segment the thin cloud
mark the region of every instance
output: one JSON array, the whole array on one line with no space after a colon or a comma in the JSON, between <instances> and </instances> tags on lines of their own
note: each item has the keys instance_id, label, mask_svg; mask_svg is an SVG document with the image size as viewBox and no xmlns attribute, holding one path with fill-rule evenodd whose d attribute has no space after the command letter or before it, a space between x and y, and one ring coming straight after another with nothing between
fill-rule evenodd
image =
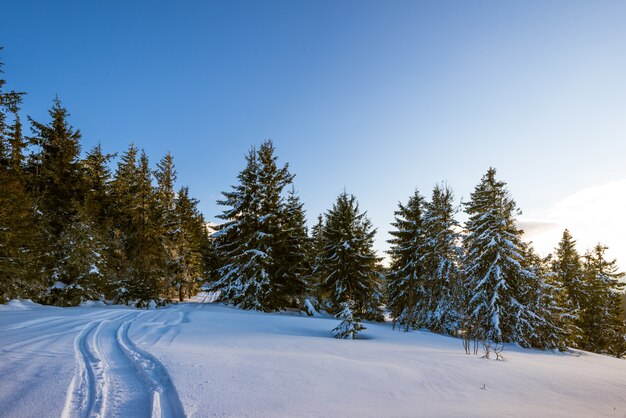
<instances>
[{"instance_id":1,"label":"thin cloud","mask_svg":"<svg viewBox=\"0 0 626 418\"><path fill-rule=\"evenodd\" d=\"M543 254L551 253L560 239L563 229L568 228L578 243L578 249L582 252L592 247L599 242L609 246L609 257L616 258L621 266L626 266L626 223L624 219L626 212L626 179L580 190L558 201L547 210L544 216L534 217L530 219L521 219L518 226L526 232L525 238L534 243L536 249Z\"/></svg>"}]
</instances>

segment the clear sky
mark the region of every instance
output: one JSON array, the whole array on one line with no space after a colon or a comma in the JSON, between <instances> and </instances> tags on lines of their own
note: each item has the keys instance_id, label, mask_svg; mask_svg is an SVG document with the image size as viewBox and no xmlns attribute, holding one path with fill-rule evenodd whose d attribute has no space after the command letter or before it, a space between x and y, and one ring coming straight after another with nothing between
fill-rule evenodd
<instances>
[{"instance_id":1,"label":"clear sky","mask_svg":"<svg viewBox=\"0 0 626 418\"><path fill-rule=\"evenodd\" d=\"M382 252L397 201L405 201L416 187L428 196L434 184L445 179L459 198L467 198L488 167L494 165L524 212L522 224L542 252L550 250L559 238L562 227L568 226L583 250L599 240L608 244L622 266L626 265L626 230L623 219L626 207L626 3L622 1L290 1L4 1L0 9L0 41L8 87L28 91L23 113L45 122L52 98L58 94L71 113L71 123L82 130L86 149L100 141L108 152L123 151L131 141L146 150L154 163L168 150L174 154L180 185L189 185L209 221L221 210L214 200L233 183L249 147L271 137L282 161L289 161L310 219L328 208L343 188L355 194L379 230L376 247Z\"/></svg>"}]
</instances>

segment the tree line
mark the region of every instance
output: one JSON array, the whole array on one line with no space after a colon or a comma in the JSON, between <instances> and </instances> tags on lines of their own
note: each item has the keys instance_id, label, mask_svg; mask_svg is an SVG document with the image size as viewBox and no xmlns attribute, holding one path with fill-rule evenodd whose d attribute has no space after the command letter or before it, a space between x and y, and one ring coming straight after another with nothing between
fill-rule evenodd
<instances>
[{"instance_id":1,"label":"tree line","mask_svg":"<svg viewBox=\"0 0 626 418\"><path fill-rule=\"evenodd\" d=\"M102 300L143 306L166 303L169 298L180 298L194 293L206 276L210 258L210 243L203 216L197 209L198 200L190 196L188 188L175 189L176 173L171 154L164 155L153 171L145 152L132 145L119 157L115 171L109 167L115 155L105 153L100 145L95 146L81 159L81 134L68 123L68 112L57 98L49 111L49 121L41 122L28 118L30 135L24 134L19 112L24 93L4 90L5 80L0 78L0 303L15 298L29 298L44 303L63 306L76 305L85 301Z\"/></svg>"},{"instance_id":2,"label":"tree line","mask_svg":"<svg viewBox=\"0 0 626 418\"><path fill-rule=\"evenodd\" d=\"M46 123L27 118L31 134L25 136L19 112L24 93L4 90L5 82L0 76L0 303L14 298L29 298L43 303L68 306L95 299L144 307L190 296L207 280L223 301L241 308L268 311L291 309L330 312L342 321L333 331L339 338L354 338L364 327L362 320L383 320L387 314L396 326L407 331L420 328L488 343L517 342L520 346L562 349L573 347L621 357L626 351L622 285L615 260L606 260L606 247L600 244L581 256L568 230L551 256L541 258L525 240L515 221L519 211L504 182L497 179L495 168L488 169L467 202L455 206L452 190L445 184L436 185L429 200L417 191L396 209L389 244L390 267L384 268L373 247L376 230L354 196L344 190L309 231L303 204L295 190L288 164L280 165L271 140L249 150L236 184L218 202L224 209L215 233L209 236L204 219L186 186L175 191L176 173L171 153L164 156L152 170L146 153L132 145L119 156L105 153L99 144L81 157L81 133L69 124L67 109L55 98ZM463 226L455 218L461 209L469 216Z\"/></svg>"},{"instance_id":3,"label":"tree line","mask_svg":"<svg viewBox=\"0 0 626 418\"><path fill-rule=\"evenodd\" d=\"M363 327L362 320L382 320L386 311L395 325L407 330L421 328L493 344L515 342L522 346L558 349L572 347L619 356L626 352L626 331L621 304L623 283L615 261L605 259L606 247L600 244L581 256L570 233L566 230L554 253L541 258L526 241L515 220L520 211L503 181L496 179L496 169L490 168L462 207L469 219L463 226L455 218L461 208L455 205L452 190L445 184L435 186L429 201L417 191L405 202L398 205L391 231L390 268L384 269L373 248L375 229L354 196L344 191L308 233L303 206L294 188L288 164L279 165L273 143L267 141L248 153L237 183L218 203L226 208L219 217L224 221L212 237L217 268L211 289L221 292L221 300L245 309L272 311L287 309L325 310L343 320L334 332L339 338L354 338Z\"/></svg>"}]
</instances>

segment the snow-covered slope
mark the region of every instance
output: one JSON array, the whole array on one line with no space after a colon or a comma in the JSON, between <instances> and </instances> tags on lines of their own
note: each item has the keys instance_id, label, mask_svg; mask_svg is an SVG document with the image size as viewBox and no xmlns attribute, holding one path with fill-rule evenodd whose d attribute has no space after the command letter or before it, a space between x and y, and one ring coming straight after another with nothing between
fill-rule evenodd
<instances>
[{"instance_id":1,"label":"snow-covered slope","mask_svg":"<svg viewBox=\"0 0 626 418\"><path fill-rule=\"evenodd\" d=\"M459 340L424 332L394 332L388 324L367 324L361 340L335 340L329 331L338 323L335 319L302 317L288 314L265 314L239 310L221 305L200 303L211 299L200 297L191 302L158 310L142 311L119 307L55 308L23 303L0 307L0 417L97 416L268 416L585 416L626 417L626 361L585 353L551 353L506 346L504 363L466 355Z\"/></svg>"}]
</instances>

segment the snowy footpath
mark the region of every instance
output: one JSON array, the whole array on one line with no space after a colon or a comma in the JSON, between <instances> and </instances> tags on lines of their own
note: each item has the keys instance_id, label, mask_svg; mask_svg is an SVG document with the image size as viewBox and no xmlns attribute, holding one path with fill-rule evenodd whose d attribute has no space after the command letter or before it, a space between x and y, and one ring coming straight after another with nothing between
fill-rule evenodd
<instances>
[{"instance_id":1,"label":"snowy footpath","mask_svg":"<svg viewBox=\"0 0 626 418\"><path fill-rule=\"evenodd\" d=\"M465 354L460 340L420 331L407 333L392 330L389 324L368 323L360 341L334 340L330 331L338 322L333 319L243 311L210 302L210 295L202 294L191 301L152 311L100 306L69 308L46 307L21 301L0 306L0 417L164 417L245 416L278 417L317 416L327 417L446 416L498 417L503 416L626 417L626 361L587 353L553 353L507 346L504 352L506 363Z\"/></svg>"}]
</instances>

